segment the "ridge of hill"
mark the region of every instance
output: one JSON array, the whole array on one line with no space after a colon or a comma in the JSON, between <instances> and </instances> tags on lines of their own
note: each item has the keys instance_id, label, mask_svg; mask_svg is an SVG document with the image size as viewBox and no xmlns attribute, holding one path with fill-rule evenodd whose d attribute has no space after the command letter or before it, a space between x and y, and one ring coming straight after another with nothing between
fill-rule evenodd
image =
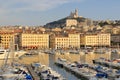
<instances>
[{"instance_id":1,"label":"ridge of hill","mask_svg":"<svg viewBox=\"0 0 120 80\"><path fill-rule=\"evenodd\" d=\"M43 27L50 28L56 28L54 27L64 28L66 25L66 20L69 19L73 19L77 20L77 22L81 23L79 22L84 22L88 19L83 17L73 18L66 17L64 18L63 18L59 20L48 23Z\"/></svg>"}]
</instances>

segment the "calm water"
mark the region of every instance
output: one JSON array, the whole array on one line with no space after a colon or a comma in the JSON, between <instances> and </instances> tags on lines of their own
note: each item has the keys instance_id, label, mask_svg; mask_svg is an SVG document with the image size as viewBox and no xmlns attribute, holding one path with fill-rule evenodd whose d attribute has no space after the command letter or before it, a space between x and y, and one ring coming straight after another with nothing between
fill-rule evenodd
<instances>
[{"instance_id":1,"label":"calm water","mask_svg":"<svg viewBox=\"0 0 120 80\"><path fill-rule=\"evenodd\" d=\"M69 72L64 69L59 67L54 64L55 60L55 55L49 55L49 59L50 63L49 66L54 70L61 74L62 76L68 80L81 80Z\"/></svg>"},{"instance_id":2,"label":"calm water","mask_svg":"<svg viewBox=\"0 0 120 80\"><path fill-rule=\"evenodd\" d=\"M54 63L57 59L59 57L64 58L72 62L75 61L79 61L83 63L87 63L92 64L92 60L95 59L102 57L109 59L118 57L119 59L118 54L111 54L113 55L109 54L66 54L62 55L58 54L56 55L42 54L38 54L40 55L28 56L24 56L19 59L16 60L18 61L25 64L30 64L34 62L39 62L44 65L50 66L51 68L59 73L65 78L68 80L81 80L79 79L75 76L69 72L64 69L59 67L54 64ZM0 60L0 65L3 65L4 63L4 61L2 60Z\"/></svg>"}]
</instances>

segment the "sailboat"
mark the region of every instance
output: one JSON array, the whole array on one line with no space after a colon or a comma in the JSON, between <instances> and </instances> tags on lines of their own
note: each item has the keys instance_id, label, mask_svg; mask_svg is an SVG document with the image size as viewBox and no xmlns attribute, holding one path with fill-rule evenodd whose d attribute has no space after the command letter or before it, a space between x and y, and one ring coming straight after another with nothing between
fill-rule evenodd
<instances>
[{"instance_id":1,"label":"sailboat","mask_svg":"<svg viewBox=\"0 0 120 80\"><path fill-rule=\"evenodd\" d=\"M33 80L31 75L29 73L26 67L19 64L20 63L15 63L14 58L14 46L12 40L10 43L10 49L7 53L7 51L4 52L6 52L4 58L5 59L4 62L3 66L1 68L0 74L0 78L2 78L2 80L20 80L18 79L27 80ZM10 61L11 60L9 64L8 61L9 56L11 57Z\"/></svg>"}]
</instances>

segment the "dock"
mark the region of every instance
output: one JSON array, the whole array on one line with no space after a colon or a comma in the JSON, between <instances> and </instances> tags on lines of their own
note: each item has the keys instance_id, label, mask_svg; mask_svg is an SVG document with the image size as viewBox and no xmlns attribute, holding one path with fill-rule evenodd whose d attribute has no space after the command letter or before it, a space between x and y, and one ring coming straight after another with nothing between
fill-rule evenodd
<instances>
[{"instance_id":1,"label":"dock","mask_svg":"<svg viewBox=\"0 0 120 80\"><path fill-rule=\"evenodd\" d=\"M27 68L29 72L32 76L33 80L40 80L40 78L34 71L31 66L32 65L26 65Z\"/></svg>"},{"instance_id":2,"label":"dock","mask_svg":"<svg viewBox=\"0 0 120 80\"><path fill-rule=\"evenodd\" d=\"M64 68L68 71L75 75L75 76L80 78L84 80L89 80L90 76L83 75L83 73L81 73L81 72L74 68L74 69L66 65L65 63L59 61L54 63L60 67Z\"/></svg>"}]
</instances>

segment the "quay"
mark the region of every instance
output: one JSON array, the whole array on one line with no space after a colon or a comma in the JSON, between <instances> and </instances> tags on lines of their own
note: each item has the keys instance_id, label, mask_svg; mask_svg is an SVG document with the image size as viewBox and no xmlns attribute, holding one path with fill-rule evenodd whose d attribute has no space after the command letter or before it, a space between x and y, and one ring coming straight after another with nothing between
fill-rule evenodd
<instances>
[{"instance_id":1,"label":"quay","mask_svg":"<svg viewBox=\"0 0 120 80\"><path fill-rule=\"evenodd\" d=\"M59 61L55 62L56 65L60 67L64 68L68 71L75 75L75 76L80 78L84 80L89 80L90 78L90 76L84 75L78 70L74 68L74 69L68 66L64 63Z\"/></svg>"},{"instance_id":2,"label":"quay","mask_svg":"<svg viewBox=\"0 0 120 80\"><path fill-rule=\"evenodd\" d=\"M31 66L32 65L26 65L27 68L29 72L32 76L33 80L40 80L40 78L34 71Z\"/></svg>"}]
</instances>

